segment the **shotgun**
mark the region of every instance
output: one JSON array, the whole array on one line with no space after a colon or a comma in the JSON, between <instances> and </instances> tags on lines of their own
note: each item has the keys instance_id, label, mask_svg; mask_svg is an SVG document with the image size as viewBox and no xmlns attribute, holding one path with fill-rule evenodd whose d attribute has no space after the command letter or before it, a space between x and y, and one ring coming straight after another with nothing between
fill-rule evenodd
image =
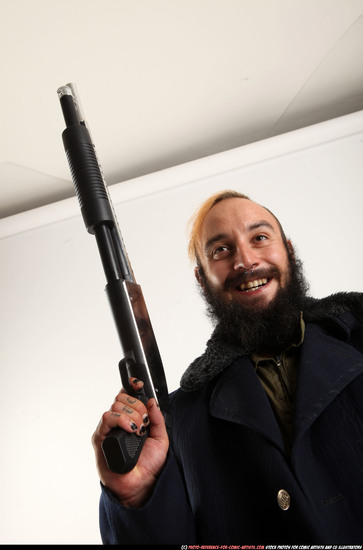
<instances>
[{"instance_id":1,"label":"shotgun","mask_svg":"<svg viewBox=\"0 0 363 550\"><path fill-rule=\"evenodd\" d=\"M66 126L62 134L62 139L72 178L82 215L87 231L95 236L106 279L106 290L124 357L118 362L122 385L126 392L146 403L149 398L155 398L163 414L167 425L169 421L169 404L167 384L161 358L141 288L136 282L108 190L91 136L83 112L75 84L69 83L57 90ZM135 467L149 431L142 436L127 432L120 428L113 428L102 443L102 449L109 469L116 473L126 473ZM130 383L130 378L137 378L143 382L143 389L136 393Z\"/></svg>"}]
</instances>

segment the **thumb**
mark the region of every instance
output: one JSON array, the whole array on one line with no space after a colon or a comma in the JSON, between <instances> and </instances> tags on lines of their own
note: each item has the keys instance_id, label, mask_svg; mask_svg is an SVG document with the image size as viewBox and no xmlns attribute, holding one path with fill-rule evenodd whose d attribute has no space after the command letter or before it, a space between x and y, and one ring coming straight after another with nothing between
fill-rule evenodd
<instances>
[{"instance_id":1,"label":"thumb","mask_svg":"<svg viewBox=\"0 0 363 550\"><path fill-rule=\"evenodd\" d=\"M160 410L155 399L151 398L147 404L148 413L150 421L150 436L155 439L163 439L167 438L165 423L163 415Z\"/></svg>"}]
</instances>

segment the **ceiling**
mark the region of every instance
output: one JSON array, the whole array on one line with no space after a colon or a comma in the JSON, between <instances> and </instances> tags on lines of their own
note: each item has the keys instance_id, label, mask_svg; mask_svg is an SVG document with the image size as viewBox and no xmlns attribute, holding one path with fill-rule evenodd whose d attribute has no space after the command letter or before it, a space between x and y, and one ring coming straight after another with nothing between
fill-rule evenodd
<instances>
[{"instance_id":1,"label":"ceiling","mask_svg":"<svg viewBox=\"0 0 363 550\"><path fill-rule=\"evenodd\" d=\"M0 218L73 196L74 192L60 134L65 127L56 89L70 81L76 84L106 178L109 185L363 109L363 0L101 0L0 0L1 103L0 108Z\"/></svg>"}]
</instances>

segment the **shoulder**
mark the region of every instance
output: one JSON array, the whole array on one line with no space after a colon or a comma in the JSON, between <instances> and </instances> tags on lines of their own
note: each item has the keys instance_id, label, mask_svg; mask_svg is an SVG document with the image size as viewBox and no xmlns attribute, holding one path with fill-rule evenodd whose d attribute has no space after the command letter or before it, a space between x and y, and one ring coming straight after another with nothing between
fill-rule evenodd
<instances>
[{"instance_id":1,"label":"shoulder","mask_svg":"<svg viewBox=\"0 0 363 550\"><path fill-rule=\"evenodd\" d=\"M187 389L181 387L170 394L170 408L174 426L175 422L175 419L178 418L178 425L187 415L190 422L190 418L198 418L199 415L202 415L204 410L209 410L209 404L216 385L221 377L223 377L228 368L228 367L201 385L197 383L194 386Z\"/></svg>"},{"instance_id":2,"label":"shoulder","mask_svg":"<svg viewBox=\"0 0 363 550\"><path fill-rule=\"evenodd\" d=\"M309 297L306 298L304 306L304 319L308 322L314 322L318 323L327 319L340 316L346 313L350 313L358 322L363 323L363 293L353 292L339 292L320 299Z\"/></svg>"},{"instance_id":3,"label":"shoulder","mask_svg":"<svg viewBox=\"0 0 363 550\"><path fill-rule=\"evenodd\" d=\"M207 394L210 395L207 385L202 388L199 387L191 390L187 391L181 387L176 390L170 394L170 405L173 417L177 413L178 415L182 414L184 410L190 410L190 407L197 406L207 398Z\"/></svg>"},{"instance_id":4,"label":"shoulder","mask_svg":"<svg viewBox=\"0 0 363 550\"><path fill-rule=\"evenodd\" d=\"M341 292L322 299L307 298L303 314L305 322L319 325L321 328L339 339L343 339L361 352L363 352L363 294L354 292L348 293Z\"/></svg>"}]
</instances>

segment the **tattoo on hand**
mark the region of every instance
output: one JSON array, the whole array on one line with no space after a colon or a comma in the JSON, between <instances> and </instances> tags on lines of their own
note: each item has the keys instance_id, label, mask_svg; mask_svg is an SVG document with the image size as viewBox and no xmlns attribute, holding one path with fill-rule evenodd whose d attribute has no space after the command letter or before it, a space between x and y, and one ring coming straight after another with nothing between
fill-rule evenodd
<instances>
[{"instance_id":1,"label":"tattoo on hand","mask_svg":"<svg viewBox=\"0 0 363 550\"><path fill-rule=\"evenodd\" d=\"M128 403L132 404L136 403L136 399L129 397L127 399Z\"/></svg>"},{"instance_id":2,"label":"tattoo on hand","mask_svg":"<svg viewBox=\"0 0 363 550\"><path fill-rule=\"evenodd\" d=\"M122 410L128 414L132 414L133 413L133 409L130 408L126 406L124 406Z\"/></svg>"}]
</instances>

